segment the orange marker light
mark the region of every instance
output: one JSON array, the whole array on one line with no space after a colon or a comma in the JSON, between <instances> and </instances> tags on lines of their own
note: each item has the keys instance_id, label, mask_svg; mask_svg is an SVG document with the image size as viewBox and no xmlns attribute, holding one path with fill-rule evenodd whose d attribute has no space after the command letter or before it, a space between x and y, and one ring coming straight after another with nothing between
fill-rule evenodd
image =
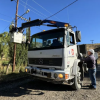
<instances>
[{"instance_id":1,"label":"orange marker light","mask_svg":"<svg viewBox=\"0 0 100 100\"><path fill-rule=\"evenodd\" d=\"M65 28L66 27L70 26L68 24L64 24Z\"/></svg>"},{"instance_id":2,"label":"orange marker light","mask_svg":"<svg viewBox=\"0 0 100 100\"><path fill-rule=\"evenodd\" d=\"M55 24L57 22L53 21L50 21L50 23Z\"/></svg>"},{"instance_id":3,"label":"orange marker light","mask_svg":"<svg viewBox=\"0 0 100 100\"><path fill-rule=\"evenodd\" d=\"M68 79L69 78L69 74L65 74L65 79Z\"/></svg>"}]
</instances>

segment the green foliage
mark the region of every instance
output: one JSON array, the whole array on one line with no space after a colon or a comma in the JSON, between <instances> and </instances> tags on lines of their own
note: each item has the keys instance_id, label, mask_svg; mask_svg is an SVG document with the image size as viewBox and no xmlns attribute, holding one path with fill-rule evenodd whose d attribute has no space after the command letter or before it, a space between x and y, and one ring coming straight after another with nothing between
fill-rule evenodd
<instances>
[{"instance_id":1,"label":"green foliage","mask_svg":"<svg viewBox=\"0 0 100 100\"><path fill-rule=\"evenodd\" d=\"M29 28L26 28L26 39L29 39Z\"/></svg>"},{"instance_id":2,"label":"green foliage","mask_svg":"<svg viewBox=\"0 0 100 100\"><path fill-rule=\"evenodd\" d=\"M16 64L17 66L21 66L23 63L25 65L27 62L27 54L28 48L24 45L26 44L17 44L16 51Z\"/></svg>"},{"instance_id":3,"label":"green foliage","mask_svg":"<svg viewBox=\"0 0 100 100\"><path fill-rule=\"evenodd\" d=\"M14 43L9 43L11 42L8 43L9 47L9 63L13 63L13 59L14 51Z\"/></svg>"},{"instance_id":4,"label":"green foliage","mask_svg":"<svg viewBox=\"0 0 100 100\"><path fill-rule=\"evenodd\" d=\"M1 34L0 35L0 56L2 60L2 57L9 58L9 61L7 61L7 64L10 63L14 64L13 63L14 49L14 43L11 43L10 40L10 34L12 33L5 32ZM19 69L19 66L24 65L28 64L27 63L27 55L28 47L26 47L26 44L16 44L16 67L17 65ZM26 29L26 35L28 40L28 38L29 34L28 36L29 32L29 28ZM9 26L9 32L12 28L12 25ZM5 63L4 61L3 63Z\"/></svg>"},{"instance_id":5,"label":"green foliage","mask_svg":"<svg viewBox=\"0 0 100 100\"><path fill-rule=\"evenodd\" d=\"M3 32L5 33L0 34L0 54L1 60L4 55L6 59L8 56L9 51L8 53L9 49L8 43L9 41L8 32Z\"/></svg>"},{"instance_id":6,"label":"green foliage","mask_svg":"<svg viewBox=\"0 0 100 100\"><path fill-rule=\"evenodd\" d=\"M16 44L16 66L18 66L18 67L24 64L24 66L27 62L27 54L28 48L24 45L26 44ZM14 43L10 43L9 41L9 51L10 63L13 63L14 47ZM9 30L9 32L12 28L10 24ZM28 37L28 29L27 31L27 39ZM9 38L10 38L10 37L9 36Z\"/></svg>"},{"instance_id":7,"label":"green foliage","mask_svg":"<svg viewBox=\"0 0 100 100\"><path fill-rule=\"evenodd\" d=\"M8 65L9 63L9 61L4 61L3 60L2 65Z\"/></svg>"}]
</instances>

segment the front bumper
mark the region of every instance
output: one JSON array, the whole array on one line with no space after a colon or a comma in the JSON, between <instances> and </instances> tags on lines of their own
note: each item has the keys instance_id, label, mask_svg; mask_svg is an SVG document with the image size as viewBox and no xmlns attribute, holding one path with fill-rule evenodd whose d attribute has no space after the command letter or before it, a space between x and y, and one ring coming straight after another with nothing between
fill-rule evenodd
<instances>
[{"instance_id":1,"label":"front bumper","mask_svg":"<svg viewBox=\"0 0 100 100\"><path fill-rule=\"evenodd\" d=\"M34 67L28 66L25 68L26 72L39 78L44 78L45 80L48 79L55 81L62 81L60 82L65 81L69 80L69 73L68 72L66 73L65 71L61 70L55 70L45 69ZM59 75L62 75L64 77L59 77Z\"/></svg>"}]
</instances>

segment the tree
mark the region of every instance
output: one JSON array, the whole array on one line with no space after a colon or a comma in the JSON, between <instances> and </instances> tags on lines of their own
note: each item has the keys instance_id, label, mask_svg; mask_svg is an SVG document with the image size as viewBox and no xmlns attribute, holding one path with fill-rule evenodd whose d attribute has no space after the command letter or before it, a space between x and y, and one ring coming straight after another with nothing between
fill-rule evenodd
<instances>
[{"instance_id":1,"label":"tree","mask_svg":"<svg viewBox=\"0 0 100 100\"><path fill-rule=\"evenodd\" d=\"M0 54L1 60L4 55L6 59L8 56L8 52L9 54L8 50L9 48L8 43L9 39L8 36L8 32L5 32L1 34L0 37Z\"/></svg>"},{"instance_id":2,"label":"tree","mask_svg":"<svg viewBox=\"0 0 100 100\"><path fill-rule=\"evenodd\" d=\"M16 63L15 62L16 66L21 66L23 63L25 65L27 62L27 56L28 46L27 48L25 44L17 44L16 49L16 61L15 59ZM10 43L9 41L9 51L10 63L13 63L13 58L14 50L13 46L14 48L14 43ZM9 32L12 28L10 24L9 30ZM27 30L27 32L28 32L28 31ZM9 34L10 36L10 33ZM27 36L27 38L28 38L28 37Z\"/></svg>"},{"instance_id":3,"label":"tree","mask_svg":"<svg viewBox=\"0 0 100 100\"><path fill-rule=\"evenodd\" d=\"M26 39L29 39L29 28L26 28Z\"/></svg>"}]
</instances>

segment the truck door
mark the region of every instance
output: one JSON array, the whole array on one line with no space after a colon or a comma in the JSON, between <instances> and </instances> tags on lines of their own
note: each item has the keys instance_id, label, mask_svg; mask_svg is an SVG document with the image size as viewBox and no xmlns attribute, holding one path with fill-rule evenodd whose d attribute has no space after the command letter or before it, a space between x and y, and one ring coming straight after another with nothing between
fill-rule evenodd
<instances>
[{"instance_id":1,"label":"truck door","mask_svg":"<svg viewBox=\"0 0 100 100\"><path fill-rule=\"evenodd\" d=\"M74 63L74 60L77 59L77 48L75 38L75 34L71 32L69 32L67 31L66 39L67 51L67 65L68 63L70 67L72 67Z\"/></svg>"}]
</instances>

